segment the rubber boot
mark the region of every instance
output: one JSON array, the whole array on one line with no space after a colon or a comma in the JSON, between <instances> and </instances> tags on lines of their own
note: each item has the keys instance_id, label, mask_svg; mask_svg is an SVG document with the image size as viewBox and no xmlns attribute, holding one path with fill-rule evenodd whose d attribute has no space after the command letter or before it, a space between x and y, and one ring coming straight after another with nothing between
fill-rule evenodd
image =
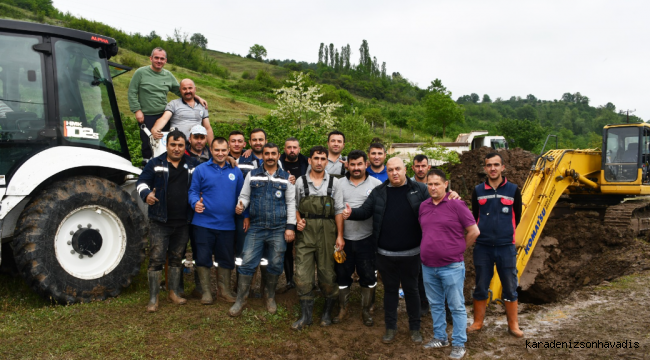
<instances>
[{"instance_id":1,"label":"rubber boot","mask_svg":"<svg viewBox=\"0 0 650 360\"><path fill-rule=\"evenodd\" d=\"M312 314L313 316L314 300L312 299L310 300L300 300L300 304L302 313L302 317L292 324L291 328L295 330L301 330L307 326L311 325L313 323Z\"/></svg>"},{"instance_id":2,"label":"rubber boot","mask_svg":"<svg viewBox=\"0 0 650 360\"><path fill-rule=\"evenodd\" d=\"M524 336L523 332L520 330L518 322L518 301L514 301L510 302L508 301L504 301L505 306L508 325L508 332L513 336L520 338Z\"/></svg>"},{"instance_id":3,"label":"rubber boot","mask_svg":"<svg viewBox=\"0 0 650 360\"><path fill-rule=\"evenodd\" d=\"M474 322L471 326L467 327L467 333L478 331L482 329L485 315L487 306L487 299L483 300L474 300L473 303Z\"/></svg>"},{"instance_id":4,"label":"rubber boot","mask_svg":"<svg viewBox=\"0 0 650 360\"><path fill-rule=\"evenodd\" d=\"M236 300L236 296L232 293L231 282L231 269L226 269L219 267L218 270L218 297L223 300L230 303L234 303Z\"/></svg>"},{"instance_id":5,"label":"rubber boot","mask_svg":"<svg viewBox=\"0 0 650 360\"><path fill-rule=\"evenodd\" d=\"M187 300L181 297L177 293L178 285L180 280L181 272L181 267L171 267L170 265L168 272L169 276L168 293L168 299L175 304L180 305L184 305Z\"/></svg>"},{"instance_id":6,"label":"rubber boot","mask_svg":"<svg viewBox=\"0 0 650 360\"><path fill-rule=\"evenodd\" d=\"M349 307L350 290L350 286L343 289L339 289L339 298L340 310L338 315L332 319L332 323L336 324L340 323L344 320L349 316L349 312L348 305Z\"/></svg>"},{"instance_id":7,"label":"rubber boot","mask_svg":"<svg viewBox=\"0 0 650 360\"><path fill-rule=\"evenodd\" d=\"M279 276L280 275L266 274L266 285L265 289L266 307L268 312L274 315L277 311L277 305L275 301L275 296L276 288Z\"/></svg>"},{"instance_id":8,"label":"rubber boot","mask_svg":"<svg viewBox=\"0 0 650 360\"><path fill-rule=\"evenodd\" d=\"M322 316L321 319L320 326L328 326L332 324L331 315L332 308L334 303L335 299L331 298L326 298Z\"/></svg>"},{"instance_id":9,"label":"rubber boot","mask_svg":"<svg viewBox=\"0 0 650 360\"><path fill-rule=\"evenodd\" d=\"M197 284L197 288L202 289L201 304L207 305L211 305L214 301L210 289L210 282L211 268L207 267L197 267L196 269L198 274L199 280Z\"/></svg>"},{"instance_id":10,"label":"rubber boot","mask_svg":"<svg viewBox=\"0 0 650 360\"><path fill-rule=\"evenodd\" d=\"M185 298L184 281L184 270L185 268L182 264L181 269L181 270L179 278L179 282L177 288L177 293L179 297Z\"/></svg>"},{"instance_id":11,"label":"rubber boot","mask_svg":"<svg viewBox=\"0 0 650 360\"><path fill-rule=\"evenodd\" d=\"M369 326L373 326L374 322L371 312L371 307L374 299L375 289L374 287L372 288L361 288L362 317L364 325Z\"/></svg>"},{"instance_id":12,"label":"rubber boot","mask_svg":"<svg viewBox=\"0 0 650 360\"><path fill-rule=\"evenodd\" d=\"M235 302L229 310L229 315L233 317L240 316L246 304L250 289L253 276L249 276L240 274L238 276L238 284L237 297Z\"/></svg>"},{"instance_id":13,"label":"rubber boot","mask_svg":"<svg viewBox=\"0 0 650 360\"><path fill-rule=\"evenodd\" d=\"M190 295L194 298L202 298L203 290L202 291L202 286L200 280L198 268L200 267L195 267L194 270L194 279L195 285L194 289ZM206 288L210 289L209 282L208 283L208 287Z\"/></svg>"},{"instance_id":14,"label":"rubber boot","mask_svg":"<svg viewBox=\"0 0 650 360\"><path fill-rule=\"evenodd\" d=\"M157 311L158 307L158 297L160 289L160 283L161 275L162 271L154 271L148 270L148 279L150 295L150 299L148 304L146 308L147 312L153 312Z\"/></svg>"}]
</instances>

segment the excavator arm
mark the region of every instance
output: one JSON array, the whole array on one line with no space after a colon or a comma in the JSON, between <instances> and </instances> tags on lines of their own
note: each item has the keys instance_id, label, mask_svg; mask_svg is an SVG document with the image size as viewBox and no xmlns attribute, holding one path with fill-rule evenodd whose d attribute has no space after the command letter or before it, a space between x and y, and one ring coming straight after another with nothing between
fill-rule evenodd
<instances>
[{"instance_id":1,"label":"excavator arm","mask_svg":"<svg viewBox=\"0 0 650 360\"><path fill-rule=\"evenodd\" d=\"M601 152L597 150L551 150L539 158L533 166L522 191L522 216L515 233L515 242L517 249L517 263L518 279L522 275L545 226L551 212L562 194L572 192L599 193L600 187L598 181L601 168ZM490 285L490 295L489 302L497 301L502 302L502 285L495 269L493 278Z\"/></svg>"}]
</instances>

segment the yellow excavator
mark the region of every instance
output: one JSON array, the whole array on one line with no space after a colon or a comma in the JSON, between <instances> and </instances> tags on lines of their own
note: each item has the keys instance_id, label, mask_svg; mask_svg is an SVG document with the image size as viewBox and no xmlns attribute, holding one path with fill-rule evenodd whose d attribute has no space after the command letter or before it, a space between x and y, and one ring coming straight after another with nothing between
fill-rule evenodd
<instances>
[{"instance_id":1,"label":"yellow excavator","mask_svg":"<svg viewBox=\"0 0 650 360\"><path fill-rule=\"evenodd\" d=\"M624 229L631 228L638 233L644 232L650 228L650 213L645 212L650 205L650 201L643 195L650 195L649 165L650 161L650 123L609 125L603 128L602 151L597 149L581 150L550 150L539 157L533 165L522 191L522 215L515 234L518 276L521 277L551 213L561 196L578 204L589 204L605 210L603 224ZM495 270L490 286L490 295L489 302L501 302L502 285Z\"/></svg>"}]
</instances>

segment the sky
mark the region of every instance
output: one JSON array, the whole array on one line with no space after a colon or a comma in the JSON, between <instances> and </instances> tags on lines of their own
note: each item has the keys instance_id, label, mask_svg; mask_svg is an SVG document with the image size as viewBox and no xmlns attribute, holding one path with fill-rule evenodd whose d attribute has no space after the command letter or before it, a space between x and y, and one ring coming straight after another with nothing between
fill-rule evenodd
<instances>
[{"instance_id":1,"label":"sky","mask_svg":"<svg viewBox=\"0 0 650 360\"><path fill-rule=\"evenodd\" d=\"M526 97L529 93L543 100L561 99L562 94L579 92L588 97L592 106L601 106L612 101L617 110L635 110L634 114L645 120L650 119L650 101L647 86L650 82L650 2L646 1L555 0L535 1L478 1L462 0L392 1L330 0L321 2L280 0L274 1L134 1L116 0L100 3L83 0L53 0L54 6L61 11L104 23L131 33L149 34L153 30L163 37L173 34L175 28L186 34L201 33L208 39L208 48L245 56L252 45L259 44L266 48L269 59L294 59L298 61L317 62L320 43L333 44L339 48L350 43L353 62L358 62L360 45L363 39L368 41L371 56L376 56L379 63L386 62L387 73L397 72L423 89L438 77L455 98L473 93L506 100L513 96Z\"/></svg>"}]
</instances>

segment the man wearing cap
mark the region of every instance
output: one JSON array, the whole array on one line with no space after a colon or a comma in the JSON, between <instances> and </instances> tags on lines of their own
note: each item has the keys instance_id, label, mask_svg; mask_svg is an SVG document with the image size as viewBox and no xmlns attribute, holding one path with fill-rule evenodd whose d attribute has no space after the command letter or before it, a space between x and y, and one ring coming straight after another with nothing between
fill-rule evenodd
<instances>
[{"instance_id":1,"label":"man wearing cap","mask_svg":"<svg viewBox=\"0 0 650 360\"><path fill-rule=\"evenodd\" d=\"M165 50L159 47L153 49L150 57L151 65L141 67L135 71L129 85L128 94L128 100L130 109L134 114L139 124L144 124L150 131L157 120L163 115L167 101L167 94L171 92L178 96L181 96L179 85L172 73L162 68L167 62L167 55ZM149 138L143 130L139 130L142 143L142 152L143 162L146 163L153 155L152 150L149 144ZM194 98L199 102L207 109L207 103L196 94ZM167 127L164 131L168 131Z\"/></svg>"},{"instance_id":2,"label":"man wearing cap","mask_svg":"<svg viewBox=\"0 0 650 360\"><path fill-rule=\"evenodd\" d=\"M162 131L168 122L175 128L184 133L188 138L191 129L196 125L203 125L207 133L207 143L211 144L214 137L208 116L208 111L202 104L195 100L196 90L194 83L191 79L183 79L180 84L181 98L170 101L167 105L163 114L155 123L151 131L154 139L158 139L162 138Z\"/></svg>"}]
</instances>

